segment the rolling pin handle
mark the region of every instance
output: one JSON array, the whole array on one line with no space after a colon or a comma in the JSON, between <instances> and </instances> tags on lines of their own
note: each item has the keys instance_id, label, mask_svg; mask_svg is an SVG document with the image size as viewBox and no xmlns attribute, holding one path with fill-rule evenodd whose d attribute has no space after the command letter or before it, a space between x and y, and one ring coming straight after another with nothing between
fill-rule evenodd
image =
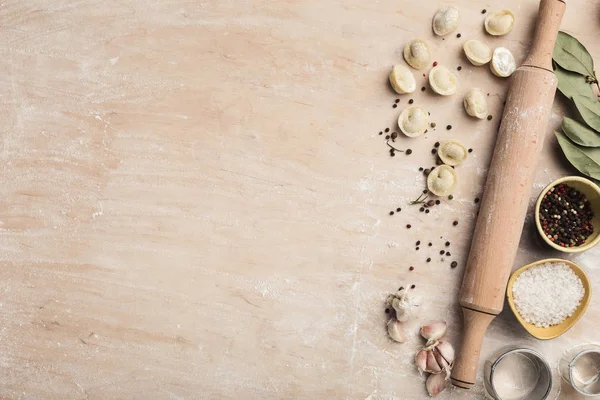
<instances>
[{"instance_id":1,"label":"rolling pin handle","mask_svg":"<svg viewBox=\"0 0 600 400\"><path fill-rule=\"evenodd\" d=\"M552 56L556 38L559 30L561 22L566 6L564 0L541 0L539 5L538 20L533 37L531 50L528 56L523 63L523 65L543 68L552 71Z\"/></svg>"},{"instance_id":2,"label":"rolling pin handle","mask_svg":"<svg viewBox=\"0 0 600 400\"><path fill-rule=\"evenodd\" d=\"M463 307L463 335L460 348L460 356L457 361L452 370L451 381L453 385L465 389L471 389L475 383L479 361L481 347L485 333L490 323L496 315L479 311L472 309Z\"/></svg>"}]
</instances>

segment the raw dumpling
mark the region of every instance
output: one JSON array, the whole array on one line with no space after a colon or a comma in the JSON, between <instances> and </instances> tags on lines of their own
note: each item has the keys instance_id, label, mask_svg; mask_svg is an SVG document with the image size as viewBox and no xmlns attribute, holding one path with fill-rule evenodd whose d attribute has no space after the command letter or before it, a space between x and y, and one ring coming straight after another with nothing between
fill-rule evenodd
<instances>
[{"instance_id":1,"label":"raw dumpling","mask_svg":"<svg viewBox=\"0 0 600 400\"><path fill-rule=\"evenodd\" d=\"M429 48L428 44L424 41L420 39L414 39L405 46L404 51L404 57L407 63L412 67L416 69L422 69L428 65L431 57Z\"/></svg>"},{"instance_id":2,"label":"raw dumpling","mask_svg":"<svg viewBox=\"0 0 600 400\"><path fill-rule=\"evenodd\" d=\"M457 176L453 168L447 165L442 165L433 169L428 175L427 182L428 190L438 196L446 196L452 193L456 186L457 182Z\"/></svg>"},{"instance_id":3,"label":"raw dumpling","mask_svg":"<svg viewBox=\"0 0 600 400\"><path fill-rule=\"evenodd\" d=\"M474 88L470 90L465 97L463 101L464 107L466 111L469 115L480 119L484 119L487 115L488 111L486 98L482 90Z\"/></svg>"},{"instance_id":4,"label":"raw dumpling","mask_svg":"<svg viewBox=\"0 0 600 400\"><path fill-rule=\"evenodd\" d=\"M494 50L492 58L490 65L490 68L493 74L499 77L507 77L511 75L515 70L516 66L514 58L511 52L507 49L503 47L499 47Z\"/></svg>"},{"instance_id":5,"label":"raw dumpling","mask_svg":"<svg viewBox=\"0 0 600 400\"><path fill-rule=\"evenodd\" d=\"M404 65L400 64L394 66L389 76L389 80L391 85L395 92L399 94L410 93L414 92L416 88L416 82L413 74L409 68Z\"/></svg>"},{"instance_id":6,"label":"raw dumpling","mask_svg":"<svg viewBox=\"0 0 600 400\"><path fill-rule=\"evenodd\" d=\"M457 88L457 78L450 70L445 67L441 66L436 66L430 71L429 76L429 81L430 85L434 92L444 96L451 95L455 93Z\"/></svg>"},{"instance_id":7,"label":"raw dumpling","mask_svg":"<svg viewBox=\"0 0 600 400\"><path fill-rule=\"evenodd\" d=\"M438 155L444 164L451 166L456 166L461 164L467 157L467 150L463 144L456 140L451 140L442 142L438 150Z\"/></svg>"},{"instance_id":8,"label":"raw dumpling","mask_svg":"<svg viewBox=\"0 0 600 400\"><path fill-rule=\"evenodd\" d=\"M443 36L452 32L457 28L460 16L458 9L451 7L439 9L434 15L432 24L434 33L439 36Z\"/></svg>"},{"instance_id":9,"label":"raw dumpling","mask_svg":"<svg viewBox=\"0 0 600 400\"><path fill-rule=\"evenodd\" d=\"M492 58L492 50L485 44L477 40L468 40L463 44L463 49L467 58L472 64L476 66L480 66L485 64L489 62Z\"/></svg>"},{"instance_id":10,"label":"raw dumpling","mask_svg":"<svg viewBox=\"0 0 600 400\"><path fill-rule=\"evenodd\" d=\"M428 124L428 113L423 108L416 106L412 106L403 110L398 119L398 125L401 131L408 137L414 137L422 135L426 131Z\"/></svg>"},{"instance_id":11,"label":"raw dumpling","mask_svg":"<svg viewBox=\"0 0 600 400\"><path fill-rule=\"evenodd\" d=\"M485 18L484 25L485 29L490 35L497 36L505 35L511 31L514 23L515 18L512 12L508 10L502 10L491 13Z\"/></svg>"}]
</instances>

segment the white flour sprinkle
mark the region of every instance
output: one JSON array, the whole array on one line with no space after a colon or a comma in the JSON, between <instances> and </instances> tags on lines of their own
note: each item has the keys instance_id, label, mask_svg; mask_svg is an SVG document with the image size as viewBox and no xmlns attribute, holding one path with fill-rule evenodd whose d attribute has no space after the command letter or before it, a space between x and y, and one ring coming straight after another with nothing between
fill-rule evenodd
<instances>
[{"instance_id":1,"label":"white flour sprinkle","mask_svg":"<svg viewBox=\"0 0 600 400\"><path fill-rule=\"evenodd\" d=\"M519 314L528 322L538 327L547 327L561 323L573 313L579 305L585 293L581 280L566 263L559 262L542 264L531 268L520 274L514 283L512 289L515 305Z\"/></svg>"}]
</instances>

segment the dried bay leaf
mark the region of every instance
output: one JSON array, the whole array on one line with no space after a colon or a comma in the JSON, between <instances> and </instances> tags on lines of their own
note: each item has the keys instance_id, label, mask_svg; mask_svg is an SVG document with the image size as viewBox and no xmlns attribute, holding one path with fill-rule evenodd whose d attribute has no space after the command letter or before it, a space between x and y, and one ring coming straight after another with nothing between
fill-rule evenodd
<instances>
[{"instance_id":1,"label":"dried bay leaf","mask_svg":"<svg viewBox=\"0 0 600 400\"><path fill-rule=\"evenodd\" d=\"M593 59L585 47L574 37L562 31L559 31L553 53L553 58L563 69L578 73L584 76L588 76L595 77Z\"/></svg>"},{"instance_id":2,"label":"dried bay leaf","mask_svg":"<svg viewBox=\"0 0 600 400\"><path fill-rule=\"evenodd\" d=\"M554 131L562 150L569 162L578 170L585 175L595 179L600 180L600 148L580 147L574 144L562 132Z\"/></svg>"},{"instance_id":3,"label":"dried bay leaf","mask_svg":"<svg viewBox=\"0 0 600 400\"><path fill-rule=\"evenodd\" d=\"M591 98L594 98L594 93L591 86L582 75L564 69L557 65L554 72L558 80L558 89L563 95L569 99L576 95L580 95Z\"/></svg>"},{"instance_id":4,"label":"dried bay leaf","mask_svg":"<svg viewBox=\"0 0 600 400\"><path fill-rule=\"evenodd\" d=\"M574 95L572 98L577 110L587 125L591 128L595 130L600 132L600 102L591 99L584 96L578 95Z\"/></svg>"},{"instance_id":5,"label":"dried bay leaf","mask_svg":"<svg viewBox=\"0 0 600 400\"><path fill-rule=\"evenodd\" d=\"M562 129L565 135L575 143L585 147L600 147L600 133L597 132L589 128L583 124L577 121L567 117L565 117L562 122Z\"/></svg>"}]
</instances>

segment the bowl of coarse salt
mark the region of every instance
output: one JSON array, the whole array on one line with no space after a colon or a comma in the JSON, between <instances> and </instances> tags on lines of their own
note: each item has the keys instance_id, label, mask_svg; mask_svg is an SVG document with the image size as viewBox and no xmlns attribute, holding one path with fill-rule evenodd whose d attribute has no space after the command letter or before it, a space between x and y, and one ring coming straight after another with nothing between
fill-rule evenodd
<instances>
[{"instance_id":1,"label":"bowl of coarse salt","mask_svg":"<svg viewBox=\"0 0 600 400\"><path fill-rule=\"evenodd\" d=\"M585 312L591 297L591 285L585 272L576 264L568 260L556 259L544 259L525 266L514 272L508 281L507 294L509 305L520 324L525 328L528 333L539 339L546 340L555 338L561 335L571 328L581 317Z\"/></svg>"}]
</instances>

